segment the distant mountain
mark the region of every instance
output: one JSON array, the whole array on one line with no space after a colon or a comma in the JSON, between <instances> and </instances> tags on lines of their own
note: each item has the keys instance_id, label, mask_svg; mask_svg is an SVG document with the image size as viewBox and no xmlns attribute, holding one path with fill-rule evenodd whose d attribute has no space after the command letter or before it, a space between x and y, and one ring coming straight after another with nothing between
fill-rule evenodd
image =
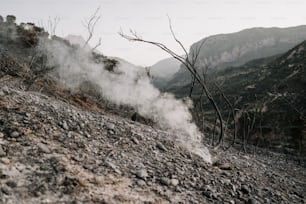
<instances>
[{"instance_id":1,"label":"distant mountain","mask_svg":"<svg viewBox=\"0 0 306 204\"><path fill-rule=\"evenodd\" d=\"M177 59L170 57L172 58L167 58L159 61L153 65L151 67L150 72L152 75L153 76L163 78L169 78L173 76L179 69L181 64Z\"/></svg>"},{"instance_id":2,"label":"distant mountain","mask_svg":"<svg viewBox=\"0 0 306 204\"><path fill-rule=\"evenodd\" d=\"M294 46L306 39L306 24L301 26L285 28L253 28L240 31L240 32L228 34L222 34L209 37L193 44L190 50L190 55L193 55L192 51L199 47L203 40L207 40L201 50L200 49L199 61L204 61L211 67L224 68L223 63L231 63L232 66L239 66L253 59L270 56L284 52Z\"/></svg>"},{"instance_id":3,"label":"distant mountain","mask_svg":"<svg viewBox=\"0 0 306 204\"><path fill-rule=\"evenodd\" d=\"M198 49L203 41L205 40L204 46L201 47L198 59L196 64L201 64L205 62L212 70L219 70L231 66L239 66L251 60L259 58L263 58L286 52L288 50L306 39L306 25L301 26L285 28L253 28L240 31L235 33L214 35L203 39L193 44L190 49L189 55L192 56L194 51ZM167 84L167 87L176 87L178 88L190 82L190 74L182 67Z\"/></svg>"},{"instance_id":4,"label":"distant mountain","mask_svg":"<svg viewBox=\"0 0 306 204\"><path fill-rule=\"evenodd\" d=\"M172 58L169 58L161 60L153 65L150 69L150 73L153 78L153 83L156 87L160 88L164 86L173 76L180 68L181 64L179 61L174 58L170 57Z\"/></svg>"}]
</instances>

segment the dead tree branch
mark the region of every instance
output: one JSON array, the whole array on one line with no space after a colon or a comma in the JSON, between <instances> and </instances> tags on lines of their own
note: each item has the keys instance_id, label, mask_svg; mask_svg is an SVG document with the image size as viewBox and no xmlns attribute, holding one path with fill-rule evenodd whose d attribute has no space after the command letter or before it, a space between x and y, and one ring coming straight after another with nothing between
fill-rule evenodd
<instances>
[{"instance_id":1,"label":"dead tree branch","mask_svg":"<svg viewBox=\"0 0 306 204\"><path fill-rule=\"evenodd\" d=\"M88 33L88 36L83 46L84 49L89 43L92 39L93 38L95 29L97 24L101 18L101 17L102 16L98 15L100 11L100 7L98 7L91 17L87 20L86 18L83 22L83 25L86 29ZM94 50L101 45L101 38L99 38L99 40L97 44L91 49Z\"/></svg>"},{"instance_id":2,"label":"dead tree branch","mask_svg":"<svg viewBox=\"0 0 306 204\"><path fill-rule=\"evenodd\" d=\"M55 36L56 34L56 30L60 21L60 18L57 16L53 18L49 17L47 22L46 25L43 21L43 20L38 21L38 26L42 28L46 31L47 31L50 37Z\"/></svg>"},{"instance_id":3,"label":"dead tree branch","mask_svg":"<svg viewBox=\"0 0 306 204\"><path fill-rule=\"evenodd\" d=\"M235 109L231 102L230 102L228 98L224 93L218 84L214 83L214 84L217 88L217 89L229 107L231 111L232 116L234 124L233 123L234 129L233 139L232 142L228 148L226 148L226 150L228 149L235 144L236 139L237 135L237 127L236 123L237 124L235 116Z\"/></svg>"},{"instance_id":4,"label":"dead tree branch","mask_svg":"<svg viewBox=\"0 0 306 204\"><path fill-rule=\"evenodd\" d=\"M51 17L49 17L48 22L48 29L50 36L54 36L56 34L56 30L60 20L59 17L54 17L52 20Z\"/></svg>"},{"instance_id":5,"label":"dead tree branch","mask_svg":"<svg viewBox=\"0 0 306 204\"><path fill-rule=\"evenodd\" d=\"M183 57L179 55L165 45L161 43L147 40L145 40L137 35L136 31L130 30L130 35L126 35L121 30L119 33L120 36L130 41L136 42L140 42L150 44L158 47L169 54L183 64L187 70L191 73L197 83L199 83L209 101L213 107L217 114L219 122L220 129L220 133L218 141L216 145L216 148L220 146L221 143L224 136L223 125L223 120L221 112L205 82L202 78L199 72L199 71L189 59L188 54L185 48L181 42L176 37L174 32L173 31L171 24L170 17L169 19L170 29L173 37L175 40L181 47L184 51L186 55L186 59ZM203 46L204 44L206 42L203 42Z\"/></svg>"}]
</instances>

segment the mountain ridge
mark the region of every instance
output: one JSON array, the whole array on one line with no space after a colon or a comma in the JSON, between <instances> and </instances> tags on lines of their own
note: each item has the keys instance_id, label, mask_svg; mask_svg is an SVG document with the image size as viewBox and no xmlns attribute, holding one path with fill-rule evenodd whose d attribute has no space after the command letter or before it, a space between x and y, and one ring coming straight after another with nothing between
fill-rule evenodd
<instances>
[{"instance_id":1,"label":"mountain ridge","mask_svg":"<svg viewBox=\"0 0 306 204\"><path fill-rule=\"evenodd\" d=\"M278 151L285 151L289 153L306 155L306 137L305 132L306 122L305 118L306 110L305 106L306 102L306 79L305 71L306 65L305 61L306 53L306 40L281 55L260 59L250 61L242 66L226 68L209 74L207 84L211 91L213 96L220 107L223 110L228 110L227 105L222 102L218 96L219 92L214 85L216 82L225 96L230 100L239 116L237 119L238 127L244 127L246 123L245 118L253 118L252 128L248 134L248 141L263 145L267 144ZM179 97L183 97L189 94L190 84L180 89L175 88L171 90ZM198 84L195 85L193 95L195 103L201 94L201 90ZM238 137L243 140L244 128L239 128ZM204 108L207 112L211 108L205 104ZM229 114L225 111L224 114ZM196 109L195 112L200 111Z\"/></svg>"},{"instance_id":2,"label":"mountain ridge","mask_svg":"<svg viewBox=\"0 0 306 204\"><path fill-rule=\"evenodd\" d=\"M250 28L238 32L226 34L220 34L207 37L193 44L190 48L189 55L192 56L204 39L205 42L200 51L196 64L197 68L205 65L204 64L208 66L209 70L213 71L231 66L239 66L251 60L259 58L268 57L286 52L288 50L306 39L306 28L305 24L300 26L281 28L274 27L272 28ZM181 66L180 70L173 75L173 76L162 88L166 90L170 86L179 87L188 84L191 79L190 75L184 66Z\"/></svg>"}]
</instances>

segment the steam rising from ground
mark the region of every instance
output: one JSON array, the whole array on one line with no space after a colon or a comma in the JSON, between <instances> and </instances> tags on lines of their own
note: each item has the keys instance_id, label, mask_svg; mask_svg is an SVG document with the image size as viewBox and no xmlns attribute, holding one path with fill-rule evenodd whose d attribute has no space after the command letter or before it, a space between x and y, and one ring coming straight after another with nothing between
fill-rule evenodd
<instances>
[{"instance_id":1,"label":"steam rising from ground","mask_svg":"<svg viewBox=\"0 0 306 204\"><path fill-rule=\"evenodd\" d=\"M58 67L57 72L60 81L71 88L77 88L83 81L90 81L100 86L102 95L113 103L127 105L134 107L141 115L152 119L158 123L163 129L170 130L176 135L174 139L179 142L189 150L194 153L200 156L207 162L211 162L210 154L207 148L201 144L201 134L198 130L195 124L191 122L192 117L189 111L190 101L186 103L181 100L176 100L172 94L163 94L150 83L150 80L143 69L134 66L122 60L113 72L107 71L102 65L95 62L91 53L79 48L74 48L58 40L45 40L40 43L40 48L43 53L47 54L48 58L47 62L48 66L54 66Z\"/></svg>"}]
</instances>

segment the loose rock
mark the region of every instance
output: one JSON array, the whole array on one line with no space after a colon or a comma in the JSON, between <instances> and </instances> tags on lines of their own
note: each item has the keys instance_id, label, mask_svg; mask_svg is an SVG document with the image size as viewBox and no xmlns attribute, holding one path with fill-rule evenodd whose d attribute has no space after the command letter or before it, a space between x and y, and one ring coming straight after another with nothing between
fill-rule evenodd
<instances>
[{"instance_id":1,"label":"loose rock","mask_svg":"<svg viewBox=\"0 0 306 204\"><path fill-rule=\"evenodd\" d=\"M106 123L105 125L108 130L112 130L112 132L115 128L115 125L112 123Z\"/></svg>"},{"instance_id":2,"label":"loose rock","mask_svg":"<svg viewBox=\"0 0 306 204\"><path fill-rule=\"evenodd\" d=\"M232 169L230 163L223 163L218 166L220 168L218 169L225 170L231 170Z\"/></svg>"},{"instance_id":3,"label":"loose rock","mask_svg":"<svg viewBox=\"0 0 306 204\"><path fill-rule=\"evenodd\" d=\"M9 164L10 163L10 159L6 158L1 158L0 161L4 164Z\"/></svg>"},{"instance_id":4,"label":"loose rock","mask_svg":"<svg viewBox=\"0 0 306 204\"><path fill-rule=\"evenodd\" d=\"M69 130L69 126L67 125L66 121L63 121L62 124L62 128L65 130Z\"/></svg>"},{"instance_id":5,"label":"loose rock","mask_svg":"<svg viewBox=\"0 0 306 204\"><path fill-rule=\"evenodd\" d=\"M176 186L179 184L179 180L175 179L171 179L171 185Z\"/></svg>"},{"instance_id":6,"label":"loose rock","mask_svg":"<svg viewBox=\"0 0 306 204\"><path fill-rule=\"evenodd\" d=\"M170 185L171 181L167 178L164 177L160 179L160 183L163 185L168 185L166 186Z\"/></svg>"},{"instance_id":7,"label":"loose rock","mask_svg":"<svg viewBox=\"0 0 306 204\"><path fill-rule=\"evenodd\" d=\"M162 144L158 142L157 144L156 142L156 147L159 149L163 151L167 151L166 147Z\"/></svg>"},{"instance_id":8,"label":"loose rock","mask_svg":"<svg viewBox=\"0 0 306 204\"><path fill-rule=\"evenodd\" d=\"M251 198L247 200L246 204L257 204L257 201L255 199Z\"/></svg>"},{"instance_id":9,"label":"loose rock","mask_svg":"<svg viewBox=\"0 0 306 204\"><path fill-rule=\"evenodd\" d=\"M17 131L13 131L10 135L11 138L16 138L20 136L20 133Z\"/></svg>"},{"instance_id":10,"label":"loose rock","mask_svg":"<svg viewBox=\"0 0 306 204\"><path fill-rule=\"evenodd\" d=\"M137 138L133 137L132 137L131 141L132 140L134 144L138 145L139 144L139 140L138 142Z\"/></svg>"},{"instance_id":11,"label":"loose rock","mask_svg":"<svg viewBox=\"0 0 306 204\"><path fill-rule=\"evenodd\" d=\"M38 143L37 145L40 150L44 153L49 154L51 153L50 149L47 147L48 146L42 143Z\"/></svg>"},{"instance_id":12,"label":"loose rock","mask_svg":"<svg viewBox=\"0 0 306 204\"><path fill-rule=\"evenodd\" d=\"M11 194L11 190L8 186L4 185L5 186L2 186L1 190L4 194L9 195Z\"/></svg>"},{"instance_id":13,"label":"loose rock","mask_svg":"<svg viewBox=\"0 0 306 204\"><path fill-rule=\"evenodd\" d=\"M136 177L141 179L146 180L146 179L148 176L148 174L146 170L145 169L141 169L137 171L136 172Z\"/></svg>"},{"instance_id":14,"label":"loose rock","mask_svg":"<svg viewBox=\"0 0 306 204\"><path fill-rule=\"evenodd\" d=\"M0 157L2 157L6 156L6 153L3 149L1 145L0 146Z\"/></svg>"},{"instance_id":15,"label":"loose rock","mask_svg":"<svg viewBox=\"0 0 306 204\"><path fill-rule=\"evenodd\" d=\"M241 186L241 191L245 194L251 193L250 192L250 190L248 186L244 185Z\"/></svg>"}]
</instances>

